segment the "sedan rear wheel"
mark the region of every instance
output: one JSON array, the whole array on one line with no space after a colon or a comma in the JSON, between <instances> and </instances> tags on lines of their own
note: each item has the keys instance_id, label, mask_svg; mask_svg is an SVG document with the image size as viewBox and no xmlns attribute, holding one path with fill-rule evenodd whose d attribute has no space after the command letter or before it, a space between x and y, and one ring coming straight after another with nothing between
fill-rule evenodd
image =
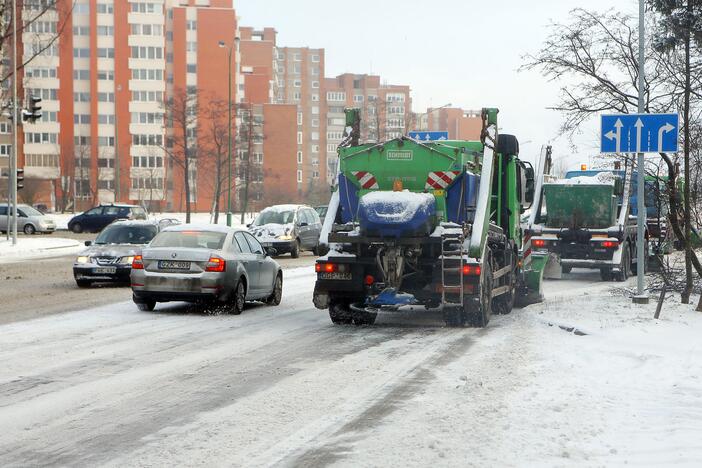
<instances>
[{"instance_id":1,"label":"sedan rear wheel","mask_svg":"<svg viewBox=\"0 0 702 468\"><path fill-rule=\"evenodd\" d=\"M36 231L36 230L34 226L30 224L26 224L23 229L23 232L27 235L33 235Z\"/></svg>"},{"instance_id":2,"label":"sedan rear wheel","mask_svg":"<svg viewBox=\"0 0 702 468\"><path fill-rule=\"evenodd\" d=\"M282 276L280 273L276 278L274 289L271 295L267 298L266 303L269 305L277 306L281 303L282 297Z\"/></svg>"},{"instance_id":3,"label":"sedan rear wheel","mask_svg":"<svg viewBox=\"0 0 702 468\"><path fill-rule=\"evenodd\" d=\"M233 300L232 307L230 311L233 315L240 315L243 311L245 304L245 299L246 293L244 283L240 280L237 284L234 294Z\"/></svg>"},{"instance_id":4,"label":"sedan rear wheel","mask_svg":"<svg viewBox=\"0 0 702 468\"><path fill-rule=\"evenodd\" d=\"M78 234L83 232L83 228L81 224L79 223L75 223L71 228L72 232Z\"/></svg>"}]
</instances>

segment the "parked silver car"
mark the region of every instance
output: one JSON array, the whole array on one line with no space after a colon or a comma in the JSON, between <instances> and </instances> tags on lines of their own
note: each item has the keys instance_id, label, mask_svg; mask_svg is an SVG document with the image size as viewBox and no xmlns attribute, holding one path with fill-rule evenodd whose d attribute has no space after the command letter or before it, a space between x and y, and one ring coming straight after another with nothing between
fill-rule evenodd
<instances>
[{"instance_id":1,"label":"parked silver car","mask_svg":"<svg viewBox=\"0 0 702 468\"><path fill-rule=\"evenodd\" d=\"M274 249L267 250L246 230L214 225L199 225L185 224L164 229L132 260L131 283L134 301L140 310L151 311L157 302L182 301L189 302L222 304L230 306L231 314L241 314L246 301L262 300L271 305L277 305L281 302L283 278L281 266L270 257Z\"/></svg>"},{"instance_id":2,"label":"parked silver car","mask_svg":"<svg viewBox=\"0 0 702 468\"><path fill-rule=\"evenodd\" d=\"M56 229L56 225L54 220L29 205L19 204L17 207L18 218L17 219L17 228L18 232L23 232L28 235L39 233L53 233ZM0 232L6 232L11 222L12 209L6 204L0 204Z\"/></svg>"}]
</instances>

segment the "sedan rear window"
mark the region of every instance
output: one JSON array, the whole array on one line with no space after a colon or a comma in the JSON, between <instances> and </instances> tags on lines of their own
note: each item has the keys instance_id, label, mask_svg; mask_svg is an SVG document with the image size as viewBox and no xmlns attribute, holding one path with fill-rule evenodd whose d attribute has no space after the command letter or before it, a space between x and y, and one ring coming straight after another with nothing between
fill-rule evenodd
<instances>
[{"instance_id":1,"label":"sedan rear window","mask_svg":"<svg viewBox=\"0 0 702 468\"><path fill-rule=\"evenodd\" d=\"M102 231L95 241L96 244L148 244L154 237L157 230L155 226L137 226L116 225L109 226Z\"/></svg>"},{"instance_id":2,"label":"sedan rear window","mask_svg":"<svg viewBox=\"0 0 702 468\"><path fill-rule=\"evenodd\" d=\"M158 234L151 243L149 247L177 247L198 249L221 250L226 238L226 233L207 231L165 231Z\"/></svg>"}]
</instances>

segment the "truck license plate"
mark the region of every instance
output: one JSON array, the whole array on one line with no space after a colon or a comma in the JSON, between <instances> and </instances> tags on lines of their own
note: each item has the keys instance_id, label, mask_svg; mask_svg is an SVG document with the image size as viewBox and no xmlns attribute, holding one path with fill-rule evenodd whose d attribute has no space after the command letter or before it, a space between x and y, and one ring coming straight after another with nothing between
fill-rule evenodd
<instances>
[{"instance_id":1,"label":"truck license plate","mask_svg":"<svg viewBox=\"0 0 702 468\"><path fill-rule=\"evenodd\" d=\"M159 261L158 264L159 269L185 270L190 270L190 262L180 261Z\"/></svg>"},{"instance_id":2,"label":"truck license plate","mask_svg":"<svg viewBox=\"0 0 702 468\"><path fill-rule=\"evenodd\" d=\"M116 272L116 267L104 267L102 268L94 268L93 271L94 274L115 274Z\"/></svg>"},{"instance_id":3,"label":"truck license plate","mask_svg":"<svg viewBox=\"0 0 702 468\"><path fill-rule=\"evenodd\" d=\"M320 275L320 279L325 280L352 280L352 273L348 272L349 273L331 272L322 272L318 274Z\"/></svg>"}]
</instances>

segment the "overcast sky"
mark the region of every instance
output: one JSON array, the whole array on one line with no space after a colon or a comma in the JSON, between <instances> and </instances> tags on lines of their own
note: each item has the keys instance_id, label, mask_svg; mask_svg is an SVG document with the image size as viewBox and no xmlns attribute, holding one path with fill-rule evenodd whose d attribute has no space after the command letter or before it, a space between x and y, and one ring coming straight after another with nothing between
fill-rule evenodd
<instances>
[{"instance_id":1,"label":"overcast sky","mask_svg":"<svg viewBox=\"0 0 702 468\"><path fill-rule=\"evenodd\" d=\"M594 123L578 140L578 153L573 155L566 138L557 136L561 116L545 108L557 101L559 84L547 82L536 72L517 72L524 54L538 50L547 34L549 22L567 22L570 9L581 7L603 11L613 7L635 14L638 2L634 0L359 0L344 1L323 0L234 0L242 25L257 27L272 26L278 31L278 45L326 48L326 73L328 77L347 72L379 74L387 83L411 85L415 112L424 112L428 106L441 106L448 103L468 109L492 106L500 108L501 132L516 134L522 144L522 156L533 160L543 143L552 142L556 158L566 158L569 167L576 167L598 151L598 124Z\"/></svg>"}]
</instances>

